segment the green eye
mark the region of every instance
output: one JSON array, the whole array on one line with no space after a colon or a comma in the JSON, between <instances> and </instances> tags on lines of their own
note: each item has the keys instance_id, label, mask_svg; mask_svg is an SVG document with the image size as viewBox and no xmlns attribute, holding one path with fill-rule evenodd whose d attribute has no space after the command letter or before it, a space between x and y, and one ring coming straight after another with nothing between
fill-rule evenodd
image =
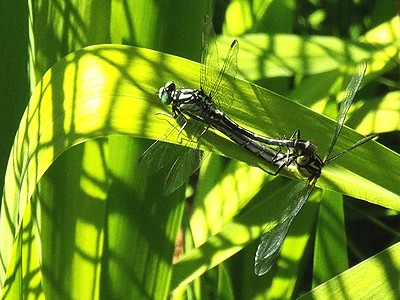
<instances>
[{"instance_id":1,"label":"green eye","mask_svg":"<svg viewBox=\"0 0 400 300\"><path fill-rule=\"evenodd\" d=\"M171 100L168 92L167 91L163 91L161 94L160 98L163 104L165 104L169 105L171 102Z\"/></svg>"}]
</instances>

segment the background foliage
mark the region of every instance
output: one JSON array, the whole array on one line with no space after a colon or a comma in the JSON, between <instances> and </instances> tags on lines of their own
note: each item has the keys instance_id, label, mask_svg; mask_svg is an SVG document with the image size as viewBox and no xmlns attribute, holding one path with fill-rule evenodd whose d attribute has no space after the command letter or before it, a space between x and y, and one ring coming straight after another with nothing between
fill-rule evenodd
<instances>
[{"instance_id":1,"label":"background foliage","mask_svg":"<svg viewBox=\"0 0 400 300\"><path fill-rule=\"evenodd\" d=\"M219 136L214 136L214 151L236 160L211 155L205 160L199 175L192 179L188 189L183 188L166 198L162 194L164 173L142 174L136 161L151 142L137 137L159 138L170 124L154 116L163 109L153 94L164 82L173 79L186 86L198 86L199 66L180 57L199 62L202 18L205 13L213 15L221 58L234 37L239 39L239 77L287 97L294 102L239 80L231 85L236 99L228 114L242 125L273 137L289 135L297 128L302 128L302 137L313 139L323 154L333 130L334 122L302 107L299 103L335 119L340 94L357 62L364 57L368 59L368 72L354 104L347 124L362 134L379 133L379 142L398 152L399 144L399 23L395 1L234 1L230 2L188 1L99 1L33 1L24 2L4 1L0 4L1 40L0 82L1 119L0 170L3 193L0 239L2 297L14 299L31 297L70 298L201 298L302 298L362 298L385 294L389 298L399 298L399 254L398 235L399 186L398 155L374 143L366 145L326 169L318 185L330 190L316 190L293 223L278 263L266 276L258 278L253 273L254 254L262 227L275 218L274 212L294 183L283 177L271 178L258 169L238 161L256 164L253 158ZM345 149L360 136L347 129L339 139L337 148ZM143 49L108 45L78 50L94 44L121 44L141 47L179 56L174 57ZM342 193L371 202L353 200Z\"/></svg>"}]
</instances>

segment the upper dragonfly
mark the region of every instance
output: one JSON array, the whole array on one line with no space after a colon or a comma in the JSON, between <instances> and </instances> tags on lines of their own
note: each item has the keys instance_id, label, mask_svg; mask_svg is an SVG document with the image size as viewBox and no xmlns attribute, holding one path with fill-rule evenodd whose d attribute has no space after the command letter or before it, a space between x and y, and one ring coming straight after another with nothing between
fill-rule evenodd
<instances>
[{"instance_id":1,"label":"upper dragonfly","mask_svg":"<svg viewBox=\"0 0 400 300\"><path fill-rule=\"evenodd\" d=\"M301 182L295 186L288 196L280 206L283 210L277 218L277 222L264 228L258 248L255 257L255 273L260 276L266 273L272 266L278 256L284 239L291 223L311 193L317 181L321 174L322 169L328 164L341 156L377 136L375 135L370 135L360 140L349 148L332 157L329 157L335 145L344 123L345 118L366 71L367 64L364 58L357 66L349 84L346 89L344 99L340 107L337 124L329 146L325 155L322 159L317 153L317 147L310 141L300 139L300 131L297 129L289 140L282 140L282 144L287 150L284 160L286 164L295 163L299 172L309 179L305 182Z\"/></svg>"},{"instance_id":2,"label":"upper dragonfly","mask_svg":"<svg viewBox=\"0 0 400 300\"><path fill-rule=\"evenodd\" d=\"M222 110L223 105L229 105L230 95L223 90L229 76L234 77L237 72L237 58L239 46L238 41L234 40L230 47L221 69L214 68L218 65L218 57L217 46L213 38L215 35L210 18L207 15L204 19L202 39L202 63L200 71L200 89L184 88L178 88L173 81L168 82L159 89L158 96L163 103L172 107L172 114L167 116L175 118L180 127L178 135L185 129L188 123L187 116L196 122L196 129L189 133L199 140L210 126L216 129L244 148L265 161L276 165L279 170L291 164L286 161L286 154L282 153L276 149L267 146L268 142L272 145L278 145L282 141L268 138L252 132L240 126L224 114ZM196 149L185 149L181 156L171 158L172 165L166 178L165 187L165 194L169 194L182 185L192 173L197 170L202 159L201 152ZM157 170L165 163L167 150L159 142L154 142L141 157L141 162Z\"/></svg>"}]
</instances>

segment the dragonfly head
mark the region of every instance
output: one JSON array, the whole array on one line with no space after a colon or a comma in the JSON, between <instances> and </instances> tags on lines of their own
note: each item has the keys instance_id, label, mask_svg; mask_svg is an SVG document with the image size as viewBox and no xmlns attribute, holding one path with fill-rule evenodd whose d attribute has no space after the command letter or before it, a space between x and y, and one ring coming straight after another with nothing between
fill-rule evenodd
<instances>
[{"instance_id":1,"label":"dragonfly head","mask_svg":"<svg viewBox=\"0 0 400 300\"><path fill-rule=\"evenodd\" d=\"M169 81L171 82L168 82L163 86L159 89L158 96L162 103L168 105L173 101L173 97L172 95L175 91L176 90L176 86L174 82L173 81Z\"/></svg>"},{"instance_id":2,"label":"dragonfly head","mask_svg":"<svg viewBox=\"0 0 400 300\"><path fill-rule=\"evenodd\" d=\"M313 176L318 178L321 173L322 168L324 165L322 159L318 156L317 152L317 148L314 144L309 141L301 140L297 140L296 143L295 149L296 163L299 170L302 174L308 177Z\"/></svg>"}]
</instances>

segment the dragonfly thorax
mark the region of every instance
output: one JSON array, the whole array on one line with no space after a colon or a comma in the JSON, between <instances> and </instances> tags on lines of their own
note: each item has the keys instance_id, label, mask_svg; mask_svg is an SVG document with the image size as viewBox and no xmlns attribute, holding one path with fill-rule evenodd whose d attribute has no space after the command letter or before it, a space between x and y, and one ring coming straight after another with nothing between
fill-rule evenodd
<instances>
[{"instance_id":1,"label":"dragonfly thorax","mask_svg":"<svg viewBox=\"0 0 400 300\"><path fill-rule=\"evenodd\" d=\"M303 140L296 140L294 144L294 154L296 158L295 160L299 171L308 177L319 177L319 176L324 165L324 163L317 153L317 148L314 144L309 141Z\"/></svg>"},{"instance_id":2,"label":"dragonfly thorax","mask_svg":"<svg viewBox=\"0 0 400 300\"><path fill-rule=\"evenodd\" d=\"M195 89L187 88L177 89L174 82L170 81L159 89L158 96L162 102L167 105L172 104L173 109L174 113L182 113L196 116L200 118L205 114L210 118L216 114L221 113L214 105L212 101L210 96L205 93L202 89Z\"/></svg>"}]
</instances>

